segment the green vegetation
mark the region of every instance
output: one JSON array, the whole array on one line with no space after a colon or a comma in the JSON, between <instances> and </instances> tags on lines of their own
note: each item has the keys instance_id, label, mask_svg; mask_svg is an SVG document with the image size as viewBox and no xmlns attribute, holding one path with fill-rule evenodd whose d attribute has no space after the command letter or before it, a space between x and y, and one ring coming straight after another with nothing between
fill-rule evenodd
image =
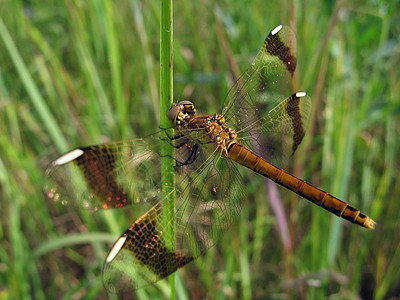
<instances>
[{"instance_id":1,"label":"green vegetation","mask_svg":"<svg viewBox=\"0 0 400 300\"><path fill-rule=\"evenodd\" d=\"M177 298L237 299L288 298L383 299L399 295L400 269L400 182L398 178L400 163L398 156L400 143L400 85L399 66L400 6L394 1L310 1L306 2L216 1L176 1L174 10L174 99L191 99L203 113L218 112L231 84L231 70L237 68L242 73L251 62L267 33L279 23L289 24L297 33L298 70L293 85L295 90L306 90L313 100L314 109L309 130L295 157L297 175L360 209L377 221L376 229L371 231L352 225L297 197L287 194L283 199L290 236L284 243L274 214L267 200L264 181L255 175L248 181L244 208L236 225L206 254L177 273L175 294ZM158 1L85 1L81 0L49 1L1 0L0 5L0 281L0 299L111 298L102 287L101 272L104 259L112 243L134 221L132 208L94 213L56 206L45 198L42 191L45 167L61 153L78 146L142 137L157 130L159 122L159 83L160 5ZM171 291L166 280L137 291L139 299L168 299Z\"/></svg>"},{"instance_id":2,"label":"green vegetation","mask_svg":"<svg viewBox=\"0 0 400 300\"><path fill-rule=\"evenodd\" d=\"M160 124L161 128L170 128L169 120L166 113L171 106L173 99L173 0L161 0L161 4L160 45ZM174 149L167 144L163 144L161 151L161 165L163 197L165 204L165 208L163 209L166 238L166 247L169 249L175 249L175 215L170 213L176 211L175 206L174 165L174 161L169 158L174 156ZM171 299L175 299L175 274L171 274L169 277L171 293ZM169 135L173 136L173 130L169 129ZM162 137L167 139L167 136Z\"/></svg>"}]
</instances>

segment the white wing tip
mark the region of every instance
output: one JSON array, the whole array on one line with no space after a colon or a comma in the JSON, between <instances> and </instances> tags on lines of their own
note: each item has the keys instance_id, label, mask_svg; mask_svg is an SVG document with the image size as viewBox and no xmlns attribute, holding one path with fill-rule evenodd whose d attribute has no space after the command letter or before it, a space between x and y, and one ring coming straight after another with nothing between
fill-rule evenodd
<instances>
[{"instance_id":1,"label":"white wing tip","mask_svg":"<svg viewBox=\"0 0 400 300\"><path fill-rule=\"evenodd\" d=\"M307 95L306 92L301 91L299 92L298 92L294 95L297 95L295 96L299 98L304 97Z\"/></svg>"},{"instance_id":2,"label":"white wing tip","mask_svg":"<svg viewBox=\"0 0 400 300\"><path fill-rule=\"evenodd\" d=\"M282 25L278 25L278 26L274 28L271 32L272 35L276 35L282 28L283 26Z\"/></svg>"},{"instance_id":3,"label":"white wing tip","mask_svg":"<svg viewBox=\"0 0 400 300\"><path fill-rule=\"evenodd\" d=\"M80 149L75 149L63 155L54 161L53 165L62 165L67 163L77 158L83 154L84 152Z\"/></svg>"},{"instance_id":4,"label":"white wing tip","mask_svg":"<svg viewBox=\"0 0 400 300\"><path fill-rule=\"evenodd\" d=\"M127 238L127 236L121 236L116 242L109 253L106 259L106 262L109 263L114 259L121 249L125 242Z\"/></svg>"}]
</instances>

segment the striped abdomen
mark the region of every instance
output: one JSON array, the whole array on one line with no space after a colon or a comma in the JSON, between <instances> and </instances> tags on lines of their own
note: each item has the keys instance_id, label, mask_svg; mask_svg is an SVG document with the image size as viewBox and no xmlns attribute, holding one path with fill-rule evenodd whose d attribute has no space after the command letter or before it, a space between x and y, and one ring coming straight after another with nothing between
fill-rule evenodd
<instances>
[{"instance_id":1,"label":"striped abdomen","mask_svg":"<svg viewBox=\"0 0 400 300\"><path fill-rule=\"evenodd\" d=\"M358 209L354 208L337 198L331 195L280 169L269 163L248 148L240 144L232 143L228 149L228 156L234 161L268 178L301 196L306 199L320 206L336 215L345 219L351 222L370 229L374 228L375 222L369 217L361 213Z\"/></svg>"}]
</instances>

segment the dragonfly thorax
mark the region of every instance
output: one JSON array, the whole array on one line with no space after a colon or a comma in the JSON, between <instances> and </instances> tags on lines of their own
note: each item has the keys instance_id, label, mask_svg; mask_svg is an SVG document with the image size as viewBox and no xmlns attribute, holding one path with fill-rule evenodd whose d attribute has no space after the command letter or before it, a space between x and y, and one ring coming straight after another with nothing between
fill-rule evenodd
<instances>
[{"instance_id":1,"label":"dragonfly thorax","mask_svg":"<svg viewBox=\"0 0 400 300\"><path fill-rule=\"evenodd\" d=\"M178 103L173 103L168 112L168 119L175 124L175 130L178 130L181 135L189 138L198 143L205 145L205 144L214 145L223 155L227 155L228 151L230 145L237 142L237 133L225 123L224 116L219 114L196 116L196 110L192 102L186 100Z\"/></svg>"},{"instance_id":2,"label":"dragonfly thorax","mask_svg":"<svg viewBox=\"0 0 400 300\"><path fill-rule=\"evenodd\" d=\"M237 134L234 129L230 128L225 122L224 116L219 114L213 114L211 115L204 115L192 117L176 127L180 135L185 136L194 141L205 146L207 145L215 148L223 155L228 155L229 148L232 144L237 143Z\"/></svg>"},{"instance_id":3,"label":"dragonfly thorax","mask_svg":"<svg viewBox=\"0 0 400 300\"><path fill-rule=\"evenodd\" d=\"M185 100L178 103L173 103L171 107L168 112L168 117L170 121L174 123L175 126L181 126L187 123L189 119L193 118L196 114L196 110L192 102L188 101L189 100Z\"/></svg>"},{"instance_id":4,"label":"dragonfly thorax","mask_svg":"<svg viewBox=\"0 0 400 300\"><path fill-rule=\"evenodd\" d=\"M215 114L208 118L206 124L206 131L210 140L214 142L215 145L218 149L223 155L228 155L228 149L232 144L237 142L237 134L234 129L230 128L225 122L225 120L223 116L219 114Z\"/></svg>"}]
</instances>

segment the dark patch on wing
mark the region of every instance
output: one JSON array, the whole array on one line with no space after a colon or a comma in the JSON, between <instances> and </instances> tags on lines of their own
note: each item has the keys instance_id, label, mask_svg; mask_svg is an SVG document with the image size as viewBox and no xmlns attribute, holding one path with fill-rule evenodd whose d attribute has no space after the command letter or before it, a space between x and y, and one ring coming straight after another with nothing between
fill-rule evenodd
<instances>
[{"instance_id":1,"label":"dark patch on wing","mask_svg":"<svg viewBox=\"0 0 400 300\"><path fill-rule=\"evenodd\" d=\"M286 109L286 111L291 120L293 132L293 137L292 152L294 153L300 144L305 134L305 129L303 126L302 117L300 109L300 105L301 97L297 97L296 93L289 98L288 106L287 104Z\"/></svg>"},{"instance_id":2,"label":"dark patch on wing","mask_svg":"<svg viewBox=\"0 0 400 300\"><path fill-rule=\"evenodd\" d=\"M102 145L94 146L80 148L84 153L74 160L82 171L87 185L98 198L102 206L101 208L112 208L121 207L127 204L127 196L123 189L118 185L116 176L114 172L117 160L117 154L113 152L105 146Z\"/></svg>"},{"instance_id":3,"label":"dark patch on wing","mask_svg":"<svg viewBox=\"0 0 400 300\"><path fill-rule=\"evenodd\" d=\"M280 32L277 33L273 35L271 31L267 37L264 42L264 49L271 55L279 57L282 62L286 65L286 66L292 77L296 67L296 58L291 52L291 48L283 42L283 41L280 36Z\"/></svg>"}]
</instances>

